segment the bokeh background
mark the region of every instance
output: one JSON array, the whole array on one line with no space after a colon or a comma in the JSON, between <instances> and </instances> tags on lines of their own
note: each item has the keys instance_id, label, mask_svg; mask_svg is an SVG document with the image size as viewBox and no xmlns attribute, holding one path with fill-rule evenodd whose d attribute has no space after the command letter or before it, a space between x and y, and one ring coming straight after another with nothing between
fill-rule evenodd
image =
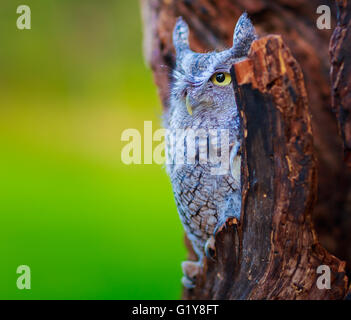
<instances>
[{"instance_id":1,"label":"bokeh background","mask_svg":"<svg viewBox=\"0 0 351 320\"><path fill-rule=\"evenodd\" d=\"M180 263L185 257L182 228L177 215L170 184L164 169L161 165L124 165L121 160L121 149L127 142L121 142L121 132L129 127L143 130L144 121L151 120L155 130L161 126L161 107L151 75L144 62L142 52L142 26L138 1L102 0L0 0L0 284L0 299L178 299L181 293L180 280L181 276ZM30 5L32 13L32 29L20 31L16 26L16 7L22 4ZM21 264L29 265L32 273L32 290L18 290L16 269Z\"/></svg>"}]
</instances>

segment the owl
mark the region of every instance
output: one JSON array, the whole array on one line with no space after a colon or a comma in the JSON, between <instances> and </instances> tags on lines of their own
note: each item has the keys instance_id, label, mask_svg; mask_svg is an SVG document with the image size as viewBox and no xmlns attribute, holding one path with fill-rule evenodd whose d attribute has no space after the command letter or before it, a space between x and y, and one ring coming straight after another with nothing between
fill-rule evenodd
<instances>
[{"instance_id":1,"label":"owl","mask_svg":"<svg viewBox=\"0 0 351 320\"><path fill-rule=\"evenodd\" d=\"M232 217L240 219L241 201L240 166L241 162L240 153L240 122L230 72L232 65L247 55L252 42L256 39L255 29L245 12L238 20L234 32L232 48L220 52L200 53L193 52L190 48L188 39L189 33L189 27L181 17L177 20L173 33L173 42L176 53L176 62L172 73L172 77L168 111L165 115L165 126L167 130L166 148L167 160L167 172L170 178L178 212L188 238L191 242L199 261L183 261L182 266L184 275L182 279L183 285L191 289L194 285L196 276L201 269L205 255L212 258L215 254L214 237L216 232L225 222L227 218ZM214 159L221 159L220 163L210 159L212 153ZM222 170L217 170L222 166Z\"/></svg>"}]
</instances>

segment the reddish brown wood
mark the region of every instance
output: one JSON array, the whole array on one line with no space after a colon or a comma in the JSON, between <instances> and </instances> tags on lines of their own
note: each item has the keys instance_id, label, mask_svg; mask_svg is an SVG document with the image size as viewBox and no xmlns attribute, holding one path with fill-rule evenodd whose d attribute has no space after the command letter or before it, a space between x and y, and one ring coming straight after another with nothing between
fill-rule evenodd
<instances>
[{"instance_id":1,"label":"reddish brown wood","mask_svg":"<svg viewBox=\"0 0 351 320\"><path fill-rule=\"evenodd\" d=\"M351 82L351 1L346 0L342 1L337 1L338 13L337 25L332 36L330 44L331 66L332 99L332 106L337 115L340 132L343 140L345 155L345 159L349 166L351 166Z\"/></svg>"}]
</instances>

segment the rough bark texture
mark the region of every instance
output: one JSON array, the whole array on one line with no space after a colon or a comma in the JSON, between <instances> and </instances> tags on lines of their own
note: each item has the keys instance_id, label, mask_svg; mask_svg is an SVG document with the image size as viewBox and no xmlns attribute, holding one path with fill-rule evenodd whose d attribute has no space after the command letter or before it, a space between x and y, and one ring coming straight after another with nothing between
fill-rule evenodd
<instances>
[{"instance_id":1,"label":"rough bark texture","mask_svg":"<svg viewBox=\"0 0 351 320\"><path fill-rule=\"evenodd\" d=\"M246 78L241 75L238 94L243 96L240 107L249 119L251 102L261 105L264 118L258 117L248 123L246 144L247 168L244 193L245 211L240 225L234 224L218 234L217 260L209 263L194 292L185 292L186 298L298 298L339 299L345 296L346 288L345 265L329 254L318 244L311 222L311 214L321 243L331 252L351 265L351 208L350 201L351 175L343 161L342 142L338 133L336 120L331 108L328 47L331 31L316 29L316 8L324 3L334 8L333 1L245 0L183 0L142 0L145 41L145 55L154 72L154 76L164 107L168 107L167 99L169 90L170 74L174 61L174 52L171 36L176 18L182 15L190 27L190 45L194 51L202 52L231 46L233 30L237 19L244 10L248 12L260 36L271 33L281 34L292 56L279 39L271 38L270 44L256 49L275 59L279 58L271 47L275 44L284 54L284 63L289 71L285 73L270 69L263 73L264 64L251 71L253 76ZM347 142L347 112L350 102L350 90L344 92L342 84L336 80L341 73L346 82L350 73L345 66L345 51L350 44L348 28L350 9L346 12L347 1L339 1L339 6L345 10L339 17L339 26L335 31L331 48L334 70L332 74L334 102L334 109L339 111L338 120L343 119L340 127ZM332 267L334 289L325 291L315 290L316 266L324 263ZM301 73L292 55L301 65L306 83L305 91ZM311 123L307 110L307 90L311 115ZM254 154L255 149L265 155L258 159ZM236 75L243 68L249 67L236 65ZM257 176L254 184L250 183L254 171ZM313 211L313 203L317 193L317 201ZM268 184L268 176L275 178ZM267 78L276 80L267 84ZM262 146L257 141L257 136L261 139ZM319 188L315 193L317 179ZM263 119L270 119L268 125ZM312 157L314 151L316 162ZM252 56L251 60L259 60Z\"/></svg>"},{"instance_id":2,"label":"rough bark texture","mask_svg":"<svg viewBox=\"0 0 351 320\"><path fill-rule=\"evenodd\" d=\"M337 117L340 132L343 142L345 163L348 168L344 170L346 178L341 180L341 184L337 186L338 193L344 193L344 197L339 197L339 211L329 216L335 216L330 222L331 226L336 231L331 233L339 243L335 251L339 256L347 261L348 267L348 273L350 277L351 255L351 196L349 190L349 182L351 163L351 117L350 113L351 109L351 1L348 0L336 1L338 11L337 14L337 23L330 42L331 68L330 72L332 95L332 107ZM338 210L338 206L334 209Z\"/></svg>"},{"instance_id":3,"label":"rough bark texture","mask_svg":"<svg viewBox=\"0 0 351 320\"><path fill-rule=\"evenodd\" d=\"M334 218L332 226L340 225L340 229L335 238L339 243L336 253L341 257L347 261L349 274L350 276L351 254L351 198L349 190L349 184L345 185L346 179L349 180L351 163L351 121L350 113L351 109L351 1L348 0L336 1L338 10L337 17L337 25L332 36L330 44L331 64L331 71L332 105L333 109L336 113L340 132L343 140L345 162L349 170L344 172L346 177L337 189L345 194L344 198L340 196L340 209Z\"/></svg>"},{"instance_id":4,"label":"rough bark texture","mask_svg":"<svg viewBox=\"0 0 351 320\"><path fill-rule=\"evenodd\" d=\"M351 1L337 1L338 11L338 23L335 29L330 43L331 65L332 102L332 106L337 116L340 132L343 139L345 158L349 167L351 166L351 82Z\"/></svg>"}]
</instances>

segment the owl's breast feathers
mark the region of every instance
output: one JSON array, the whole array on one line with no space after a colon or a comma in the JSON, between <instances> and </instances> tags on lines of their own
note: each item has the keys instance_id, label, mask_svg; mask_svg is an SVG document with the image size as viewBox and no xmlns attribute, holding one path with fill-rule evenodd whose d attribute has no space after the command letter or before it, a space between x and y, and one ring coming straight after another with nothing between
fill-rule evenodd
<instances>
[{"instance_id":1,"label":"owl's breast feathers","mask_svg":"<svg viewBox=\"0 0 351 320\"><path fill-rule=\"evenodd\" d=\"M231 135L230 148L230 169L226 174L220 175L213 174L211 170L214 166L209 163L202 164L197 161L193 164L182 164L168 165L168 170L171 180L176 203L180 217L189 238L200 246L203 246L205 242L214 232L219 222L223 220L225 216L229 216L240 217L240 203L241 199L240 184L240 157L236 156L239 149L240 145L235 135Z\"/></svg>"}]
</instances>

